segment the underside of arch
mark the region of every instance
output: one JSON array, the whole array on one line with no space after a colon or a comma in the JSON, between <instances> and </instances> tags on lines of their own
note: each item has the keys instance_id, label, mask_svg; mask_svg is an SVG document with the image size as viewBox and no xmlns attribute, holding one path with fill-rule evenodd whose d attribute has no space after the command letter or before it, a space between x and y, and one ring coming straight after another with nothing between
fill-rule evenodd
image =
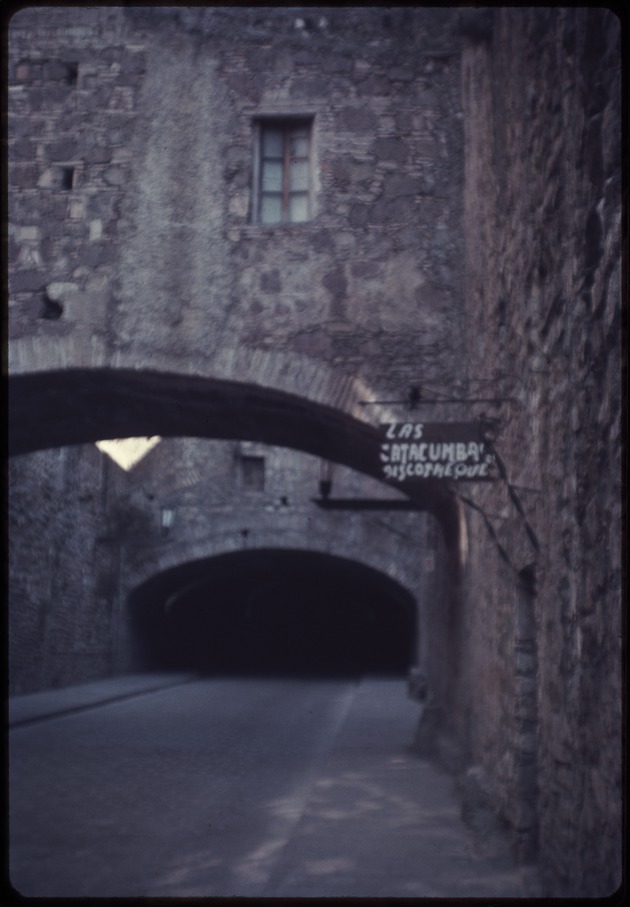
<instances>
[{"instance_id":1,"label":"underside of arch","mask_svg":"<svg viewBox=\"0 0 630 907\"><path fill-rule=\"evenodd\" d=\"M191 437L255 441L299 450L335 462L382 480L379 453L381 436L378 428L332 406L271 387L201 376L145 370L99 368L95 369L71 369L15 375L9 379L9 455L114 438L138 436ZM459 530L458 507L448 487L437 479L417 480L407 493L420 508L430 510L441 523L449 549L456 549Z\"/></svg>"},{"instance_id":2,"label":"underside of arch","mask_svg":"<svg viewBox=\"0 0 630 907\"><path fill-rule=\"evenodd\" d=\"M416 634L416 604L410 592L379 571L345 558L299 549L256 549L225 554L175 567L146 581L134 590L129 601L136 666L145 669L189 669L213 672L307 672L345 673L377 671L405 673L413 659Z\"/></svg>"}]
</instances>

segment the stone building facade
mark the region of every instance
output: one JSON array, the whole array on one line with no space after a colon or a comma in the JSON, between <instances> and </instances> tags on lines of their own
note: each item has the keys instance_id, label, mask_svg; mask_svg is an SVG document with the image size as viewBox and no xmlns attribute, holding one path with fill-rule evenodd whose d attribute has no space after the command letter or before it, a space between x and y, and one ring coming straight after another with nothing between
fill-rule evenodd
<instances>
[{"instance_id":1,"label":"stone building facade","mask_svg":"<svg viewBox=\"0 0 630 907\"><path fill-rule=\"evenodd\" d=\"M508 481L476 493L475 501L498 518L492 522L510 563L502 559L477 512L470 515L470 551L466 585L471 593L466 611L467 676L475 681L476 695L469 702L473 759L494 777L503 816L517 831L524 850L539 844L545 872L566 895L594 896L614 890L621 876L619 829L621 822L621 469L620 422L621 332L621 228L620 27L613 13L596 10L510 10L496 11L464 52L462 62L466 170L467 318L477 331L468 349L471 374L490 362L503 376L503 393L516 398L495 445L503 454Z\"/></svg>"},{"instance_id":2,"label":"stone building facade","mask_svg":"<svg viewBox=\"0 0 630 907\"><path fill-rule=\"evenodd\" d=\"M14 373L81 365L209 374L270 383L346 407L392 397L404 400L411 379L449 372L461 358L461 127L457 38L448 30L449 15L410 17L400 11L311 11L308 16L275 10L94 10L23 13L12 22L11 39L11 351ZM415 547L426 534L422 515L359 514L324 514L312 505L322 465L273 448L264 452L267 480L263 495L241 494L237 470L249 456L220 444L167 440L130 476L95 462L93 480L103 526L85 525L85 538L98 538L90 554L106 588L121 571L116 510L148 513L127 525L125 567L142 559L129 534L155 530L157 546L145 555L137 580L168 565L242 546L241 525L249 507L258 511L247 520L262 540L292 538L291 544L333 551L335 534L342 534L345 554L378 565L416 594L422 579ZM311 131L310 216L304 223L257 224L252 177L264 125L293 123L298 119ZM68 658L41 679L26 648L12 677L17 689L79 676ZM382 486L336 470L333 486L349 496L397 496ZM158 518L165 501L180 513L167 544L180 550L165 559ZM112 591L108 602L89 596L114 628L123 590ZM15 620L34 624L31 602L16 610ZM393 62L400 41L420 50ZM281 33L282 54L260 70ZM110 662L121 666L119 647L109 637ZM140 481L147 469L162 477ZM234 44L235 26L243 38Z\"/></svg>"},{"instance_id":3,"label":"stone building facade","mask_svg":"<svg viewBox=\"0 0 630 907\"><path fill-rule=\"evenodd\" d=\"M620 874L620 257L620 146L619 23L601 11L336 8L51 8L20 11L9 31L9 359L13 448L9 466L10 690L22 692L99 677L159 661L143 644L164 618L170 597L231 561L253 571L255 551L318 556L317 567L363 594L378 574L395 613L415 602L407 662L427 675L427 702L416 745L441 756L461 777L464 810L485 801L525 863L538 859L549 894L602 894L614 889ZM484 415L495 421L498 482L384 484L373 448L379 423L467 421ZM109 461L91 442L130 435L161 435L163 440L129 473ZM331 510L314 505L322 478L332 478L333 497L414 502L415 510Z\"/></svg>"}]
</instances>

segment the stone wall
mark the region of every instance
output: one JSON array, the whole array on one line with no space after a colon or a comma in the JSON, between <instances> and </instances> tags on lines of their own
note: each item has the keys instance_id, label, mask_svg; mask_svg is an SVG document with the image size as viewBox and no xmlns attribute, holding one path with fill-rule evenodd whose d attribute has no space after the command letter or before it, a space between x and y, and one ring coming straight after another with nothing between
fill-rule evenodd
<instances>
[{"instance_id":1,"label":"stone wall","mask_svg":"<svg viewBox=\"0 0 630 907\"><path fill-rule=\"evenodd\" d=\"M311 9L308 15L286 9L72 9L23 10L12 19L10 47L11 335L80 336L80 341L110 359L130 350L164 351L210 364L226 347L281 348L324 361L368 382L376 393L403 396L411 379L452 379L462 360L461 108L459 96L459 50L448 10ZM301 225L263 227L252 223L252 172L257 117L299 115L314 117L314 219Z\"/></svg>"},{"instance_id":2,"label":"stone wall","mask_svg":"<svg viewBox=\"0 0 630 907\"><path fill-rule=\"evenodd\" d=\"M93 447L76 447L12 458L8 467L8 541L9 607L8 614L9 693L23 693L106 676L112 671L112 636L115 617L117 570L109 552L99 550L98 537L104 533L107 525L103 494L101 454Z\"/></svg>"},{"instance_id":3,"label":"stone wall","mask_svg":"<svg viewBox=\"0 0 630 907\"><path fill-rule=\"evenodd\" d=\"M127 596L152 576L176 567L228 553L266 549L311 551L349 559L384 573L412 594L418 603L418 637L414 646L420 655L421 641L426 648L426 636L435 637L432 611L425 612L425 600L422 594L423 561L419 554L427 548L425 513L326 511L312 503L318 497L322 463L314 457L264 445L241 442L212 442L189 439L165 439L129 474L112 465L109 494L111 522L123 558L122 585ZM348 469L336 466L332 468L333 496L349 499L369 498L402 500L403 496ZM253 459L264 462L261 477L255 483L246 477L244 466ZM174 511L173 525L164 533L160 523L161 510L167 506ZM124 620L121 629L123 644L129 625Z\"/></svg>"},{"instance_id":4,"label":"stone wall","mask_svg":"<svg viewBox=\"0 0 630 907\"><path fill-rule=\"evenodd\" d=\"M163 19L158 29L154 15L131 14L134 26L147 37L147 67L133 147L134 172L125 210L127 227L116 328L119 347L167 349L212 362L224 348L281 349L324 362L366 382L375 395L404 396L411 376L450 375L461 350L461 134L458 51L445 15L344 9L311 10L307 16L288 9L244 10L192 10ZM269 226L252 223L252 177L257 117L313 116L315 181L313 220L301 224Z\"/></svg>"},{"instance_id":5,"label":"stone wall","mask_svg":"<svg viewBox=\"0 0 630 907\"><path fill-rule=\"evenodd\" d=\"M619 28L612 14L592 9L413 10L368 8L45 8L22 11L12 20L9 51L10 330L19 370L63 366L150 368L263 383L307 397L308 375L316 376L312 398L358 414L357 387L366 400L403 400L412 384L511 399L489 413L499 418L496 450L505 465L505 481L468 487L464 608L445 607L448 565L431 519L350 515L343 533L329 513L310 516L317 470L308 456L270 452L269 486L260 500L241 484L232 447L192 441L163 442L133 474L104 471L92 447L18 457L11 465L11 632L15 691L81 680L119 668L124 656L119 617L133 584L182 559L226 551L245 527L266 544L281 535L323 548L339 541L345 555L390 568L422 601L426 632L418 647L434 679L429 693L436 712L449 700L458 706L440 719L454 742L441 744L453 767L471 766L467 783L493 802L524 862L539 856L549 894L606 895L620 879L620 850L620 253ZM258 117L313 117L315 216L307 223L267 227L252 222L252 178ZM166 541L159 534L159 505L171 502L185 517ZM473 417L479 409L431 408L430 419ZM372 495L373 484L346 473L341 489ZM141 535L155 546L141 556L129 542ZM415 530L436 561L419 560ZM250 374L264 360L274 379ZM219 541L204 549L199 540L214 532ZM368 406L359 418L379 418Z\"/></svg>"},{"instance_id":6,"label":"stone wall","mask_svg":"<svg viewBox=\"0 0 630 907\"><path fill-rule=\"evenodd\" d=\"M165 439L128 473L90 444L16 457L10 461L9 540L10 611L9 616L10 690L12 694L65 685L137 669L128 603L136 587L161 572L231 552L266 548L315 551L352 560L390 576L418 600L418 639L409 641L416 653L440 646L438 606L423 594L423 560L418 554L428 548L425 513L388 513L328 512L315 506L322 466L317 458L261 444ZM344 467L332 468L333 494L350 499L368 497L401 500L403 496ZM160 518L164 507L174 510L173 525L165 532ZM264 461L262 475L247 477L246 464ZM428 670L437 692L440 683L431 663Z\"/></svg>"},{"instance_id":7,"label":"stone wall","mask_svg":"<svg viewBox=\"0 0 630 907\"><path fill-rule=\"evenodd\" d=\"M471 510L466 616L468 697L464 692L460 733L468 742L471 760L494 786L497 807L525 860L539 852L543 876L551 894L600 897L613 891L621 878L621 748L620 243L620 81L619 22L604 10L507 10L475 15L462 25L469 41L462 63L465 128L468 349L470 376L494 373L496 394L515 399L503 408L496 447L505 465L507 482L475 490L474 500L488 515L501 551L478 513Z\"/></svg>"},{"instance_id":8,"label":"stone wall","mask_svg":"<svg viewBox=\"0 0 630 907\"><path fill-rule=\"evenodd\" d=\"M144 68L142 47L126 39L119 9L71 9L49 7L41 10L22 10L11 19L9 41L9 100L8 111L10 300L9 305L9 338L35 335L48 338L52 345L73 334L79 345L105 350L110 342L111 304L118 252L120 207L129 177L130 140L137 111L136 99Z\"/></svg>"},{"instance_id":9,"label":"stone wall","mask_svg":"<svg viewBox=\"0 0 630 907\"><path fill-rule=\"evenodd\" d=\"M462 186L458 43L448 12L365 9L96 8L79 10L59 8L23 10L12 19L9 51L10 325L17 371L88 364L135 367L150 360L153 367L220 376L230 354L286 357L287 367L274 369L274 385L295 393L295 360L318 382L322 367L364 387L363 399L404 399L410 384L432 376L450 380L462 360ZM162 550L155 505L141 492L147 468L162 497L171 490L179 508L190 461L201 488L176 531L182 558L193 555L211 524L218 537L229 538L246 515L255 535L331 546L343 518L352 529L338 539L346 554L386 563L416 590L419 561L405 534L417 516L310 516L316 483L307 457L275 454L291 477L288 500L302 499L301 507L253 503L239 486L233 459L219 444L205 462L196 443L168 442L127 478L110 466L108 487L93 479L105 501L106 525L93 552L91 533L80 531L73 543L86 545L84 564L98 558L113 585L108 606L115 613L134 584L128 535L139 519L140 533L157 531L156 551L146 557L143 570L160 569ZM269 115L313 117L314 218L308 223L270 227L251 223L256 119ZM57 454L40 454L51 474L28 492L41 519L64 508L65 485L54 473ZM16 530L13 575L39 577ZM345 476L344 493L374 494L374 484ZM217 474L232 496L227 509L210 492ZM113 634L111 663L120 665L117 634ZM87 614L99 596L83 589ZM365 409L360 417L378 419L377 410ZM23 594L15 587L12 596L18 610ZM62 676L83 679L81 669Z\"/></svg>"}]
</instances>

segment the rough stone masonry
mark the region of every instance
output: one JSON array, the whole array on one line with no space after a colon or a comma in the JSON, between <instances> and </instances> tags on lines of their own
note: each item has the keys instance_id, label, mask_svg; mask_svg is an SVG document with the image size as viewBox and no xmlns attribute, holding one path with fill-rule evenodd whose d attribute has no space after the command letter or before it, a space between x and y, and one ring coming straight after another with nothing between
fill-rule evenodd
<instances>
[{"instance_id":1,"label":"rough stone masonry","mask_svg":"<svg viewBox=\"0 0 630 907\"><path fill-rule=\"evenodd\" d=\"M509 565L492 543L478 513L471 513L465 635L469 713L468 732L473 761L494 781L498 813L510 824L524 852L539 850L541 866L551 891L569 896L599 896L613 892L621 880L621 462L620 458L621 306L621 203L620 22L606 10L505 10L477 17L461 61L465 130L468 358L470 374L501 374L499 389L516 398L496 442L507 470L503 487L478 488L474 501L490 513Z\"/></svg>"},{"instance_id":2,"label":"rough stone masonry","mask_svg":"<svg viewBox=\"0 0 630 907\"><path fill-rule=\"evenodd\" d=\"M125 666L128 597L147 577L248 544L339 553L386 573L417 599L422 627L416 650L429 682L425 745L460 774L467 812L484 807L509 834L522 862L539 862L548 895L599 896L615 890L621 872L621 520L620 481L621 187L619 22L611 12L595 9L185 8L50 7L21 11L11 22L9 38L9 357L12 377L74 368L221 378L289 391L369 422L378 414L363 402L397 400L394 419L408 418L408 391L433 386L446 396L502 398L503 405L421 404L417 421L495 417L499 480L454 488L460 520L456 574L434 518L420 514L316 514L311 501L323 466L308 455L246 442L166 438L133 472L123 473L89 444L15 456L9 470L11 688L18 692L105 676ZM297 121L311 128L311 216L306 222L268 225L257 222L259 139L264 123ZM356 497L393 496L391 489L337 468L334 483ZM173 529L164 536L159 517L166 506L177 512ZM99 409L83 414L98 441ZM40 404L54 410L59 401L42 387ZM164 387L147 377L147 400Z\"/></svg>"}]
</instances>

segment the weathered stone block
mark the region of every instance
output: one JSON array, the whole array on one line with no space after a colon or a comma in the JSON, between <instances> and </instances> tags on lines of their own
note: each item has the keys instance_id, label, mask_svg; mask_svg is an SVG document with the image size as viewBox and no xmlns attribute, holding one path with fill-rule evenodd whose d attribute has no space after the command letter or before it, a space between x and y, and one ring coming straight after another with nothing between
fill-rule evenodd
<instances>
[{"instance_id":1,"label":"weathered stone block","mask_svg":"<svg viewBox=\"0 0 630 907\"><path fill-rule=\"evenodd\" d=\"M84 199L71 199L68 209L68 213L70 218L75 220L79 220L85 218L86 208L86 204Z\"/></svg>"},{"instance_id":2,"label":"weathered stone block","mask_svg":"<svg viewBox=\"0 0 630 907\"><path fill-rule=\"evenodd\" d=\"M279 293L282 289L282 283L280 277L280 273L277 268L270 271L262 273L260 279L260 288L262 292L273 293Z\"/></svg>"},{"instance_id":3,"label":"weathered stone block","mask_svg":"<svg viewBox=\"0 0 630 907\"><path fill-rule=\"evenodd\" d=\"M321 71L330 74L348 73L352 71L353 67L353 61L349 55L343 55L331 54L323 57L320 62Z\"/></svg>"},{"instance_id":4,"label":"weathered stone block","mask_svg":"<svg viewBox=\"0 0 630 907\"><path fill-rule=\"evenodd\" d=\"M239 193L232 196L229 201L229 213L241 218L245 218L247 216L249 207L249 196L245 193Z\"/></svg>"},{"instance_id":5,"label":"weathered stone block","mask_svg":"<svg viewBox=\"0 0 630 907\"><path fill-rule=\"evenodd\" d=\"M341 128L353 131L351 132L372 134L376 131L377 123L377 115L367 106L359 107L346 107L339 110L337 115L339 122Z\"/></svg>"},{"instance_id":6,"label":"weathered stone block","mask_svg":"<svg viewBox=\"0 0 630 907\"><path fill-rule=\"evenodd\" d=\"M89 241L94 242L100 240L102 236L103 232L103 222L99 219L92 219L89 224Z\"/></svg>"},{"instance_id":7,"label":"weathered stone block","mask_svg":"<svg viewBox=\"0 0 630 907\"><path fill-rule=\"evenodd\" d=\"M33 77L33 68L28 62L22 62L15 66L15 71L14 76L16 81L27 81Z\"/></svg>"},{"instance_id":8,"label":"weathered stone block","mask_svg":"<svg viewBox=\"0 0 630 907\"><path fill-rule=\"evenodd\" d=\"M357 94L362 97L387 97L391 91L391 81L385 76L368 75L365 79L361 79L356 86Z\"/></svg>"},{"instance_id":9,"label":"weathered stone block","mask_svg":"<svg viewBox=\"0 0 630 907\"><path fill-rule=\"evenodd\" d=\"M329 86L329 80L323 76L305 75L303 79L293 83L290 88L290 97L309 99L320 98L323 92L327 91Z\"/></svg>"},{"instance_id":10,"label":"weathered stone block","mask_svg":"<svg viewBox=\"0 0 630 907\"><path fill-rule=\"evenodd\" d=\"M103 175L105 182L113 186L120 186L124 184L126 177L124 169L121 167L109 167Z\"/></svg>"},{"instance_id":11,"label":"weathered stone block","mask_svg":"<svg viewBox=\"0 0 630 907\"><path fill-rule=\"evenodd\" d=\"M23 161L34 160L37 147L36 143L26 138L21 138L14 141L9 144L9 160L14 160Z\"/></svg>"},{"instance_id":12,"label":"weathered stone block","mask_svg":"<svg viewBox=\"0 0 630 907\"><path fill-rule=\"evenodd\" d=\"M520 694L515 700L514 717L518 719L523 719L536 720L538 712L536 695L528 695Z\"/></svg>"},{"instance_id":13,"label":"weathered stone block","mask_svg":"<svg viewBox=\"0 0 630 907\"><path fill-rule=\"evenodd\" d=\"M68 97L68 93L71 89L65 85L44 85L41 92L40 109L54 109L60 107L66 103Z\"/></svg>"},{"instance_id":14,"label":"weathered stone block","mask_svg":"<svg viewBox=\"0 0 630 907\"><path fill-rule=\"evenodd\" d=\"M415 72L409 67L395 67L388 71L389 79L390 77L393 81L404 82L411 82L415 77Z\"/></svg>"},{"instance_id":15,"label":"weathered stone block","mask_svg":"<svg viewBox=\"0 0 630 907\"><path fill-rule=\"evenodd\" d=\"M41 237L41 230L39 226L23 226L17 228L16 235L19 242L29 242L38 241Z\"/></svg>"},{"instance_id":16,"label":"weathered stone block","mask_svg":"<svg viewBox=\"0 0 630 907\"><path fill-rule=\"evenodd\" d=\"M381 199L369 208L369 223L377 225L384 225L405 222L412 218L414 206L414 199L407 197L400 197L391 199Z\"/></svg>"},{"instance_id":17,"label":"weathered stone block","mask_svg":"<svg viewBox=\"0 0 630 907\"><path fill-rule=\"evenodd\" d=\"M11 310L9 321L16 325L20 325L20 334L24 334L25 326L30 323L32 332L32 325L35 320L41 318L43 307L42 296L40 292L36 294L21 294L15 307L15 311Z\"/></svg>"},{"instance_id":18,"label":"weathered stone block","mask_svg":"<svg viewBox=\"0 0 630 907\"><path fill-rule=\"evenodd\" d=\"M351 269L352 277L374 279L379 277L382 271L382 266L378 263L374 261L360 261L352 264Z\"/></svg>"},{"instance_id":19,"label":"weathered stone block","mask_svg":"<svg viewBox=\"0 0 630 907\"><path fill-rule=\"evenodd\" d=\"M44 155L51 161L69 161L77 155L78 147L76 139L70 138L65 138L44 145Z\"/></svg>"},{"instance_id":20,"label":"weathered stone block","mask_svg":"<svg viewBox=\"0 0 630 907\"><path fill-rule=\"evenodd\" d=\"M88 164L105 164L112 160L112 149L105 147L93 147L86 151L82 159Z\"/></svg>"},{"instance_id":21,"label":"weathered stone block","mask_svg":"<svg viewBox=\"0 0 630 907\"><path fill-rule=\"evenodd\" d=\"M16 109L12 109L8 119L8 135L17 140L18 138L25 137L32 141L33 135L33 130L40 124L36 123L31 115L20 115Z\"/></svg>"},{"instance_id":22,"label":"weathered stone block","mask_svg":"<svg viewBox=\"0 0 630 907\"><path fill-rule=\"evenodd\" d=\"M379 159L393 161L397 163L405 163L408 157L408 147L406 143L400 139L396 138L380 138L375 141L372 149L375 156Z\"/></svg>"},{"instance_id":23,"label":"weathered stone block","mask_svg":"<svg viewBox=\"0 0 630 907\"><path fill-rule=\"evenodd\" d=\"M115 261L116 255L116 249L113 243L102 242L94 242L87 246L82 256L83 261L89 266L94 267Z\"/></svg>"},{"instance_id":24,"label":"weathered stone block","mask_svg":"<svg viewBox=\"0 0 630 907\"><path fill-rule=\"evenodd\" d=\"M10 184L16 188L33 188L37 185L39 173L39 167L33 163L16 163L11 167L10 178Z\"/></svg>"},{"instance_id":25,"label":"weathered stone block","mask_svg":"<svg viewBox=\"0 0 630 907\"><path fill-rule=\"evenodd\" d=\"M314 252L319 253L330 254L334 251L335 247L334 237L330 230L322 230L320 229L312 235L311 242L311 246Z\"/></svg>"},{"instance_id":26,"label":"weathered stone block","mask_svg":"<svg viewBox=\"0 0 630 907\"><path fill-rule=\"evenodd\" d=\"M67 296L77 292L79 288L77 284L70 282L64 282L56 281L46 285L46 291L48 298L54 301L59 301L64 300Z\"/></svg>"},{"instance_id":27,"label":"weathered stone block","mask_svg":"<svg viewBox=\"0 0 630 907\"><path fill-rule=\"evenodd\" d=\"M21 271L10 275L9 285L12 292L16 293L25 291L42 290L45 284L45 275L39 271Z\"/></svg>"},{"instance_id":28,"label":"weathered stone block","mask_svg":"<svg viewBox=\"0 0 630 907\"><path fill-rule=\"evenodd\" d=\"M117 84L126 87L130 87L137 90L141 85L143 81L144 71L142 67L137 70L127 69L119 74L117 78Z\"/></svg>"},{"instance_id":29,"label":"weathered stone block","mask_svg":"<svg viewBox=\"0 0 630 907\"><path fill-rule=\"evenodd\" d=\"M404 175L392 174L386 176L383 183L383 195L385 199L396 198L406 196L414 197L420 190L420 184L417 179Z\"/></svg>"},{"instance_id":30,"label":"weathered stone block","mask_svg":"<svg viewBox=\"0 0 630 907\"><path fill-rule=\"evenodd\" d=\"M339 301L345 298L347 293L348 285L344 272L342 268L338 268L327 273L322 279L322 285L326 291L330 293L334 300Z\"/></svg>"},{"instance_id":31,"label":"weathered stone block","mask_svg":"<svg viewBox=\"0 0 630 907\"><path fill-rule=\"evenodd\" d=\"M365 226L368 222L370 209L368 205L362 204L353 204L348 215L348 221L351 226L356 228Z\"/></svg>"}]
</instances>

